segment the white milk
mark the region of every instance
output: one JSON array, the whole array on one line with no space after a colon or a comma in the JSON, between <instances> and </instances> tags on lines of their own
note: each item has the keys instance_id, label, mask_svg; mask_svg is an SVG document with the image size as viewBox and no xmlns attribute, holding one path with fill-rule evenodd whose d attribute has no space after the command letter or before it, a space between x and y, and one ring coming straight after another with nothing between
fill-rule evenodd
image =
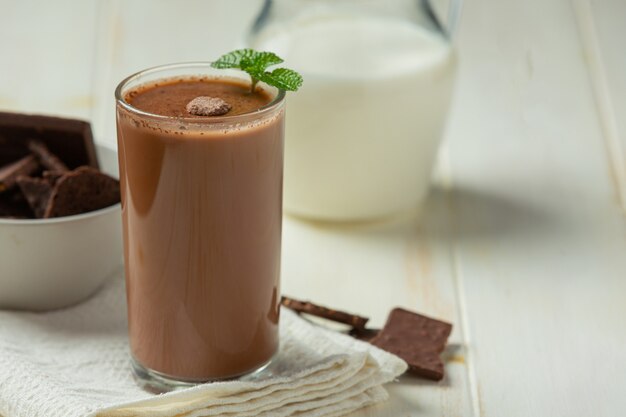
<instances>
[{"instance_id":1,"label":"white milk","mask_svg":"<svg viewBox=\"0 0 626 417\"><path fill-rule=\"evenodd\" d=\"M289 94L287 109L284 206L286 211L296 215L327 220L360 220L384 216L394 212L417 208L427 191L451 96L456 64L454 51L442 37L407 22L370 18L325 17L299 22L279 30L270 28L259 36L253 46L257 49L274 51L286 60L285 65L302 72L305 84L298 92Z\"/></svg>"}]
</instances>

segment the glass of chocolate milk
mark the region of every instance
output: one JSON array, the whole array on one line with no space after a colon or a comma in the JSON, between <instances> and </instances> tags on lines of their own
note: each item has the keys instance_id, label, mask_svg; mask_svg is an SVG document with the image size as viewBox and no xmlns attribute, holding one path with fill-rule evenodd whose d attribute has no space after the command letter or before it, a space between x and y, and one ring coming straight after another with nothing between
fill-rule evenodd
<instances>
[{"instance_id":1,"label":"glass of chocolate milk","mask_svg":"<svg viewBox=\"0 0 626 417\"><path fill-rule=\"evenodd\" d=\"M161 391L196 383L233 378L259 371L269 363L278 348L279 290L281 231L285 91L259 84L252 94L248 75L235 70L215 70L206 62L162 66L146 70L128 77L116 88L118 146L121 184L129 331L134 371L139 382L148 389ZM189 102L198 97L218 98L227 103L230 110L218 109L219 115L198 115L187 110Z\"/></svg>"}]
</instances>

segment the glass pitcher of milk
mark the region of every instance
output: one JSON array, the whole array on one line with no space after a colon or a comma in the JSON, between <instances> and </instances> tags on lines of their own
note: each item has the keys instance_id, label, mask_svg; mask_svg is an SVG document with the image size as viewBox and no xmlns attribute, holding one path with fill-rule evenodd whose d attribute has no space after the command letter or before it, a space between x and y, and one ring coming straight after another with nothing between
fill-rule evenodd
<instances>
[{"instance_id":1,"label":"glass pitcher of milk","mask_svg":"<svg viewBox=\"0 0 626 417\"><path fill-rule=\"evenodd\" d=\"M248 42L254 49L272 51L285 59L285 65L298 71L304 76L304 86L295 94L290 95L287 106L285 155L284 206L286 212L301 217L333 221L358 221L379 218L404 211L417 209L427 193L452 94L456 70L456 53L450 42L449 28L455 25L460 3L450 2L448 30L439 22L428 0L267 0L251 32Z\"/></svg>"}]
</instances>

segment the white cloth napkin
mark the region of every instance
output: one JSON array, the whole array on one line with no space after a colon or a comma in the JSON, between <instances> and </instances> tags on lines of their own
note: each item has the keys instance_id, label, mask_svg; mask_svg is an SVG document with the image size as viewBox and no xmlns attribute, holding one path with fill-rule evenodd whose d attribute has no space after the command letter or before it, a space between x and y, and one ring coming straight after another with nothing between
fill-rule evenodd
<instances>
[{"instance_id":1,"label":"white cloth napkin","mask_svg":"<svg viewBox=\"0 0 626 417\"><path fill-rule=\"evenodd\" d=\"M22 417L149 416L154 417L247 416L298 417L339 416L386 399L388 395L381 385L394 379L407 369L404 361L377 348L344 335L312 325L285 308L281 312L281 350L268 369L255 379L206 384L161 395L150 394L140 389L133 379L130 368L123 278L118 276L110 280L100 292L85 303L69 309L40 314L19 312L0 311L0 415L7 417Z\"/></svg>"}]
</instances>

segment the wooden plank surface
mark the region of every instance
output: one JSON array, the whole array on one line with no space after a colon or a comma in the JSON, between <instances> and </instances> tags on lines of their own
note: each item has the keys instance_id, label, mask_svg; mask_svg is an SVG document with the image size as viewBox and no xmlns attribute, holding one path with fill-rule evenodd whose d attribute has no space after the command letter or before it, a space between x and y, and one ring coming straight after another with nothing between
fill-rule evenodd
<instances>
[{"instance_id":1,"label":"wooden plank surface","mask_svg":"<svg viewBox=\"0 0 626 417\"><path fill-rule=\"evenodd\" d=\"M626 4L619 0L573 0L573 5L577 20L581 42L599 116L601 130L607 150L612 179L615 184L622 209L626 211L626 117L626 56L623 52L624 29L626 20Z\"/></svg>"},{"instance_id":2,"label":"wooden plank surface","mask_svg":"<svg viewBox=\"0 0 626 417\"><path fill-rule=\"evenodd\" d=\"M601 123L602 114L596 103L572 3L565 1L481 1L474 1L465 10L460 49L465 51L457 105L450 131L450 158L457 269L467 302L468 340L476 372L476 414L487 416L616 416L626 410L626 400L621 391L626 382L626 361L621 360L621 347L626 343L625 262L626 244L617 190L611 177Z\"/></svg>"},{"instance_id":3,"label":"wooden plank surface","mask_svg":"<svg viewBox=\"0 0 626 417\"><path fill-rule=\"evenodd\" d=\"M453 322L455 326L446 355L449 359L446 378L441 384L405 377L399 383L388 385L391 396L390 402L353 414L357 416L470 416L471 412L461 314L458 307L454 272L452 268L448 224L448 210L445 192L435 193L425 208L421 223L407 217L392 222L355 226L331 226L286 218L284 223L282 284L284 293L371 316L371 326L381 327L389 310L395 306L402 306Z\"/></svg>"},{"instance_id":4,"label":"wooden plank surface","mask_svg":"<svg viewBox=\"0 0 626 417\"><path fill-rule=\"evenodd\" d=\"M372 325L381 325L389 308L399 304L455 323L448 352L447 377L440 385L407 378L389 386L390 402L353 414L367 417L426 416L618 416L626 410L626 399L621 392L626 383L626 362L621 357L621 346L626 344L626 279L626 237L623 213L626 191L626 135L626 60L622 46L626 33L626 3L620 0L557 0L553 1L475 0L466 3L459 35L460 67L458 89L435 186L419 221L407 216L388 222L365 225L333 226L284 218L283 289L287 294L345 308L372 317ZM4 18L0 34L5 41L0 47L0 105L2 109L68 115L92 119L98 140L115 143L113 88L124 76L149 66L170 62L208 59L241 44L241 38L261 3L256 0L186 0L182 2L105 0L46 2L0 0Z\"/></svg>"}]
</instances>

